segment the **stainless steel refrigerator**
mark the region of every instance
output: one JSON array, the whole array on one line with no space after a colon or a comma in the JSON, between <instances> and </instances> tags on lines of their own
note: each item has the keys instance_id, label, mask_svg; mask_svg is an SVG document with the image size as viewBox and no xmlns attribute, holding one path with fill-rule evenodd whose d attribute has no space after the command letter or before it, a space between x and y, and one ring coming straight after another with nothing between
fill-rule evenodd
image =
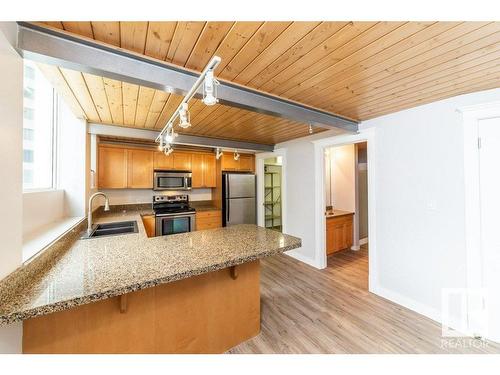
<instances>
[{"instance_id":1,"label":"stainless steel refrigerator","mask_svg":"<svg viewBox=\"0 0 500 375\"><path fill-rule=\"evenodd\" d=\"M256 176L252 174L224 173L222 187L222 200L223 226L228 226L238 224L256 224Z\"/></svg>"}]
</instances>

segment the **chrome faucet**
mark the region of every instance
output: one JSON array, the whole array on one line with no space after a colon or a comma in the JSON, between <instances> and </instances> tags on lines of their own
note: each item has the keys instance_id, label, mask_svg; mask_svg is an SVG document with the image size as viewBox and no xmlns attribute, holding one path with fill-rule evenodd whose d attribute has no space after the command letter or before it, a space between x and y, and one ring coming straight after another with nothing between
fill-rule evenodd
<instances>
[{"instance_id":1,"label":"chrome faucet","mask_svg":"<svg viewBox=\"0 0 500 375\"><path fill-rule=\"evenodd\" d=\"M105 199L105 204L104 211L108 211L110 210L109 205L109 200L105 193L99 192L97 192L90 196L88 204L88 218L87 216L88 223L87 234L89 237L92 232L92 205L93 199L97 196L102 195Z\"/></svg>"}]
</instances>

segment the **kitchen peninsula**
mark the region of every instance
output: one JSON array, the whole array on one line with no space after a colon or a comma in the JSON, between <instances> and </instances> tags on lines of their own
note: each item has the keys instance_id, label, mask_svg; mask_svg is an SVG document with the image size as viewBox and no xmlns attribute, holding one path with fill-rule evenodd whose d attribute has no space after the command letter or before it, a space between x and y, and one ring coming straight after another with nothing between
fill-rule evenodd
<instances>
[{"instance_id":1,"label":"kitchen peninsula","mask_svg":"<svg viewBox=\"0 0 500 375\"><path fill-rule=\"evenodd\" d=\"M33 261L21 267L0 283L0 326L23 320L23 353L220 353L258 334L260 330L260 318L259 259L302 246L300 239L253 225L241 225L169 236L148 238L140 216L149 213L146 207L103 215L96 222L137 220L138 233L89 239L80 239L83 223Z\"/></svg>"}]
</instances>

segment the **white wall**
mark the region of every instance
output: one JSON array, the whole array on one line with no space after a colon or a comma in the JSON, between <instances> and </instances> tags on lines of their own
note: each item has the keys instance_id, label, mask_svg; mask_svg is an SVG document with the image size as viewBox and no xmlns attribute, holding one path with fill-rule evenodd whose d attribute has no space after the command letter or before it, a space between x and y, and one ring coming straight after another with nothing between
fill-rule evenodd
<instances>
[{"instance_id":1,"label":"white wall","mask_svg":"<svg viewBox=\"0 0 500 375\"><path fill-rule=\"evenodd\" d=\"M22 133L23 111L23 65L22 60L12 47L15 43L16 31L16 25L12 22L0 22L0 81L2 86L0 90L0 128L1 132L0 141L0 201L2 212L7 214L0 215L0 236L2 243L0 247L0 280L20 266L22 259ZM22 323L0 327L0 353L21 353L22 331Z\"/></svg>"},{"instance_id":2,"label":"white wall","mask_svg":"<svg viewBox=\"0 0 500 375\"><path fill-rule=\"evenodd\" d=\"M442 288L458 288L466 286L465 220L463 131L461 114L456 110L460 107L500 100L500 88L456 97L373 119L362 123L363 130L372 127L376 129L376 157L375 166L377 171L376 190L376 237L379 292L419 310L423 313L440 320Z\"/></svg>"},{"instance_id":3,"label":"white wall","mask_svg":"<svg viewBox=\"0 0 500 375\"><path fill-rule=\"evenodd\" d=\"M64 190L63 204L65 217L81 217L85 216L86 193L87 187L87 143L89 139L86 132L87 125L85 120L76 118L69 108L61 98L59 98L58 105L58 158L57 185L58 189Z\"/></svg>"},{"instance_id":4,"label":"white wall","mask_svg":"<svg viewBox=\"0 0 500 375\"><path fill-rule=\"evenodd\" d=\"M64 215L64 190L49 190L47 191L36 191L23 193L23 220L22 225L24 237L50 224L62 219Z\"/></svg>"},{"instance_id":5,"label":"white wall","mask_svg":"<svg viewBox=\"0 0 500 375\"><path fill-rule=\"evenodd\" d=\"M463 135L461 114L456 110L461 107L500 100L500 88L452 98L373 119L360 124L361 129L375 128L375 150L374 165L376 172L375 190L376 242L377 253L375 261L378 278L373 286L376 293L437 320L441 319L441 288L466 287L466 263L464 229L464 198ZM286 149L288 160L287 184L289 209L287 215L288 233L303 238L303 247L291 254L313 265L316 253L325 249L315 249L314 184L321 170L315 170L313 139L331 137L328 133L317 136L284 143L276 146Z\"/></svg>"},{"instance_id":6,"label":"white wall","mask_svg":"<svg viewBox=\"0 0 500 375\"><path fill-rule=\"evenodd\" d=\"M314 146L311 140L334 136L340 133L336 130L332 130L297 140L276 144L275 149L283 149L286 154L286 198L286 218L283 219L286 224L286 233L292 235L296 236L302 239L302 247L288 252L288 254L309 264L315 265L315 187Z\"/></svg>"},{"instance_id":7,"label":"white wall","mask_svg":"<svg viewBox=\"0 0 500 375\"><path fill-rule=\"evenodd\" d=\"M355 170L355 145L345 145L328 148L328 152L325 156L325 166L327 170L325 178L326 183L325 185L327 197L326 202L330 202L334 209L355 212L356 206L355 202L356 196L356 189L355 185L356 181Z\"/></svg>"}]
</instances>

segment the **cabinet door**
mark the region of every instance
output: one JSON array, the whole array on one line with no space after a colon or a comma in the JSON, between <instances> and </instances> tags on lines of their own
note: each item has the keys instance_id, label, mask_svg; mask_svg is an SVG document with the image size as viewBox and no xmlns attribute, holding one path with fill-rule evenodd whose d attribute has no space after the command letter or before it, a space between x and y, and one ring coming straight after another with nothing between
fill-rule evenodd
<instances>
[{"instance_id":1,"label":"cabinet door","mask_svg":"<svg viewBox=\"0 0 500 375\"><path fill-rule=\"evenodd\" d=\"M155 235L155 216L153 215L145 215L141 217L148 237L154 237Z\"/></svg>"},{"instance_id":2,"label":"cabinet door","mask_svg":"<svg viewBox=\"0 0 500 375\"><path fill-rule=\"evenodd\" d=\"M351 215L345 222L344 227L345 248L350 248L353 244L353 219Z\"/></svg>"},{"instance_id":3,"label":"cabinet door","mask_svg":"<svg viewBox=\"0 0 500 375\"><path fill-rule=\"evenodd\" d=\"M205 154L207 155L203 155L203 183L204 187L211 188L215 188L216 186L216 160L215 155L211 155Z\"/></svg>"},{"instance_id":4,"label":"cabinet door","mask_svg":"<svg viewBox=\"0 0 500 375\"><path fill-rule=\"evenodd\" d=\"M192 188L200 188L204 186L204 174L203 155L194 153L192 156L191 162L192 166Z\"/></svg>"},{"instance_id":5,"label":"cabinet door","mask_svg":"<svg viewBox=\"0 0 500 375\"><path fill-rule=\"evenodd\" d=\"M100 189L113 188L127 188L127 150L123 148L107 147L99 147L98 168L98 186Z\"/></svg>"},{"instance_id":6,"label":"cabinet door","mask_svg":"<svg viewBox=\"0 0 500 375\"><path fill-rule=\"evenodd\" d=\"M128 149L127 153L128 155L128 188L153 188L153 151L132 149Z\"/></svg>"},{"instance_id":7,"label":"cabinet door","mask_svg":"<svg viewBox=\"0 0 500 375\"><path fill-rule=\"evenodd\" d=\"M338 222L337 220L333 226L332 230L333 234L332 233L333 239L333 252L339 251L345 248L345 226L343 222L342 221Z\"/></svg>"},{"instance_id":8,"label":"cabinet door","mask_svg":"<svg viewBox=\"0 0 500 375\"><path fill-rule=\"evenodd\" d=\"M173 169L177 170L190 171L191 171L192 164L191 163L191 159L192 155L189 153L178 153L174 152L173 155Z\"/></svg>"},{"instance_id":9,"label":"cabinet door","mask_svg":"<svg viewBox=\"0 0 500 375\"><path fill-rule=\"evenodd\" d=\"M196 230L202 230L218 228L222 226L222 214L220 210L215 210L213 211L204 211L196 213Z\"/></svg>"},{"instance_id":10,"label":"cabinet door","mask_svg":"<svg viewBox=\"0 0 500 375\"><path fill-rule=\"evenodd\" d=\"M252 155L247 155L249 154L245 155L240 155L240 163L239 170L244 171L254 171L254 156Z\"/></svg>"},{"instance_id":11,"label":"cabinet door","mask_svg":"<svg viewBox=\"0 0 500 375\"><path fill-rule=\"evenodd\" d=\"M239 170L240 161L238 160L234 160L234 158L233 153L224 153L221 158L221 164L222 170L227 170L234 171Z\"/></svg>"},{"instance_id":12,"label":"cabinet door","mask_svg":"<svg viewBox=\"0 0 500 375\"><path fill-rule=\"evenodd\" d=\"M160 169L169 170L173 169L173 156L171 155L167 156L162 152L155 152L154 155L154 169Z\"/></svg>"},{"instance_id":13,"label":"cabinet door","mask_svg":"<svg viewBox=\"0 0 500 375\"><path fill-rule=\"evenodd\" d=\"M327 220L326 231L326 250L328 256L334 252L334 234L333 227L329 220Z\"/></svg>"}]
</instances>

